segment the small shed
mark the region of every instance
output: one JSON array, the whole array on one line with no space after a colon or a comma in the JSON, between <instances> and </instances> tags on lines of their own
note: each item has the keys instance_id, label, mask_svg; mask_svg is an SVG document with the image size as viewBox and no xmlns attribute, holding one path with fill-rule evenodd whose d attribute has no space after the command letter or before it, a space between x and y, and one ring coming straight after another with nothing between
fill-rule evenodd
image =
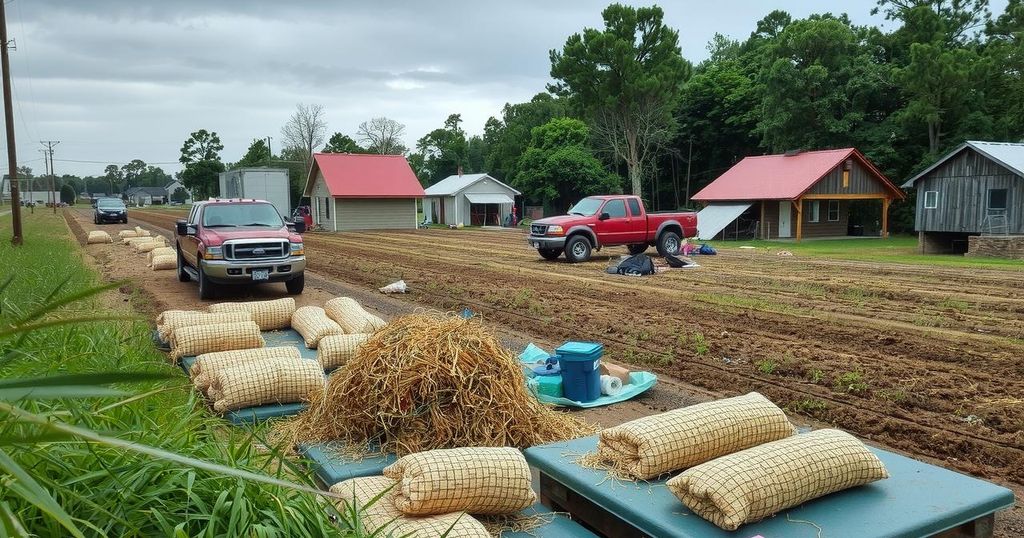
<instances>
[{"instance_id":1,"label":"small shed","mask_svg":"<svg viewBox=\"0 0 1024 538\"><path fill-rule=\"evenodd\" d=\"M980 141L967 141L940 158L933 164L908 180L903 187L917 189L915 228L919 235L919 248L924 253L962 253L967 252L971 236L1024 236L1024 144Z\"/></svg>"},{"instance_id":2,"label":"small shed","mask_svg":"<svg viewBox=\"0 0 1024 538\"><path fill-rule=\"evenodd\" d=\"M405 157L400 155L315 153L303 194L311 199L313 223L329 231L345 231L379 229L417 229L417 203L424 195L423 189Z\"/></svg>"},{"instance_id":3,"label":"small shed","mask_svg":"<svg viewBox=\"0 0 1024 538\"><path fill-rule=\"evenodd\" d=\"M904 198L904 193L855 148L816 151L797 151L781 154L746 157L691 198L706 205L698 214L698 236L702 239L725 238L760 239L840 237L850 235L864 235L863 224L850 223L851 209L858 205L861 214L877 213L879 217L877 236L888 237L888 211L891 201Z\"/></svg>"},{"instance_id":4,"label":"small shed","mask_svg":"<svg viewBox=\"0 0 1024 538\"><path fill-rule=\"evenodd\" d=\"M125 191L124 195L128 200L130 204L138 206L146 206L156 204L166 204L168 201L168 193L163 187L133 187Z\"/></svg>"},{"instance_id":5,"label":"small shed","mask_svg":"<svg viewBox=\"0 0 1024 538\"><path fill-rule=\"evenodd\" d=\"M519 191L485 173L461 174L446 177L425 190L425 215L428 221L443 224L457 224L461 223L476 226L490 225L501 226L505 225L514 208L516 196L522 195Z\"/></svg>"}]
</instances>

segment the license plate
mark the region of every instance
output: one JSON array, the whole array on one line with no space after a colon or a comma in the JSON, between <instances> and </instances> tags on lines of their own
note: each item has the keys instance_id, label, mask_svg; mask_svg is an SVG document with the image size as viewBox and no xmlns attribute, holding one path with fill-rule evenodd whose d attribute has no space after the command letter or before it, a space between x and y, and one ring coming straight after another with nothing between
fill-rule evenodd
<instances>
[{"instance_id":1,"label":"license plate","mask_svg":"<svg viewBox=\"0 0 1024 538\"><path fill-rule=\"evenodd\" d=\"M269 276L270 270L268 269L256 269L252 271L252 280L257 281L265 280L269 280Z\"/></svg>"}]
</instances>

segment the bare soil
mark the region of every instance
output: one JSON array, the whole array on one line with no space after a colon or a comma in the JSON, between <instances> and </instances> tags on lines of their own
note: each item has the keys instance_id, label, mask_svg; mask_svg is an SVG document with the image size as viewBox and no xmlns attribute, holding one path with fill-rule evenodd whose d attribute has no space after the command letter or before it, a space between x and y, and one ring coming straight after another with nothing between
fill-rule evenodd
<instances>
[{"instance_id":1,"label":"bare soil","mask_svg":"<svg viewBox=\"0 0 1024 538\"><path fill-rule=\"evenodd\" d=\"M516 230L425 230L405 232L306 234L309 273L301 304L318 304L335 295L351 295L384 315L397 315L423 307L459 311L466 307L484 317L514 349L529 341L548 346L571 338L602 341L611 360L658 372L663 382L648 394L628 403L583 413L604 426L698 401L757 390L784 406L796 420L816 425L829 424L851 431L872 443L1012 487L1019 496L1024 487L1024 274L1016 271L844 261L801 257L779 257L761 252L727 249L717 256L698 257L701 268L664 271L652 277L632 278L605 274L604 269L626 249L607 249L583 265L542 261ZM178 282L174 271L151 272L134 260L128 264L123 245L89 245L86 250L95 254L109 278L130 278L153 297L154 309L201 307L194 284ZM170 236L177 213L163 211L133 211L133 218ZM1008 536L1024 535L1024 510L1016 508L998 516L998 534ZM398 298L381 296L375 289L400 278L410 285L410 293ZM284 295L283 284L236 292L240 298ZM93 229L87 212L68 212L71 227Z\"/></svg>"}]
</instances>

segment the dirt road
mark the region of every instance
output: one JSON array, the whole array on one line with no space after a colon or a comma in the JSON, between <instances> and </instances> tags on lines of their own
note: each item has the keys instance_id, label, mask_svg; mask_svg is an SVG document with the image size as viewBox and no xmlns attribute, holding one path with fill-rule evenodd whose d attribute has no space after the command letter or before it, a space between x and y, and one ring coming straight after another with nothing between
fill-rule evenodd
<instances>
[{"instance_id":1,"label":"dirt road","mask_svg":"<svg viewBox=\"0 0 1024 538\"><path fill-rule=\"evenodd\" d=\"M302 299L315 302L340 291L363 293L402 277L413 291L401 300L386 299L384 313L400 313L416 306L479 312L517 344L528 338L547 345L573 338L603 341L612 360L653 369L672 382L627 409L598 411L590 415L606 426L650 410L673 408L690 401L758 389L797 416L838 426L877 443L1012 486L1020 493L1024 474L1024 272L777 257L763 252L729 250L716 257L699 257L700 268L668 271L641 280L604 274L603 268L623 249L603 253L587 264L543 263L515 231L431 230L414 232L306 234L314 292ZM135 218L170 231L177 215L163 211L134 211ZM1001 522L1000 531L1024 532L1018 511ZM195 298L195 289L169 291L167 305L178 295Z\"/></svg>"}]
</instances>

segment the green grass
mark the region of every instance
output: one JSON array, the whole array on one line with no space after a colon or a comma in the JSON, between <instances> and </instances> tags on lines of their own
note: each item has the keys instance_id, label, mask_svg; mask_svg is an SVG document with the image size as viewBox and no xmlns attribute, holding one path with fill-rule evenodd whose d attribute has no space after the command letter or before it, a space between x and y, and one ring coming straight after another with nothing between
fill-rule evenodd
<instances>
[{"instance_id":1,"label":"green grass","mask_svg":"<svg viewBox=\"0 0 1024 538\"><path fill-rule=\"evenodd\" d=\"M3 330L47 302L93 287L98 277L84 265L76 246L69 241L63 221L47 211L25 217L25 245L17 249L9 245L9 220L0 224L0 258L15 277L0 294L0 379L108 372L162 373L166 378L115 386L138 396L10 401L23 410L121 439L161 449L181 455L312 486L309 476L290 463L283 465L279 452L260 448L265 428L250 431L231 427L208 413L184 376L150 345L147 325L140 321L85 322L39 329L25 334L23 339L1 336ZM318 536L339 534L328 518L329 505L323 498L284 487L246 480L63 435L15 421L13 416L0 411L0 455L6 454L68 513L85 536ZM0 466L0 536L10 518L36 536L67 536L68 532L52 514L29 502L16 486L26 485L8 466ZM70 304L46 318L118 313L122 295L104 300L93 298Z\"/></svg>"},{"instance_id":2,"label":"green grass","mask_svg":"<svg viewBox=\"0 0 1024 538\"><path fill-rule=\"evenodd\" d=\"M718 250L735 251L741 246L753 246L759 249L774 252L786 250L797 256L801 256L851 260L900 263L919 265L966 267L978 267L1024 271L1024 261L992 258L971 258L960 255L919 255L917 238L913 236L892 236L886 239L862 238L820 240L806 239L798 243L793 241L766 241L762 240L740 241L709 241Z\"/></svg>"}]
</instances>

